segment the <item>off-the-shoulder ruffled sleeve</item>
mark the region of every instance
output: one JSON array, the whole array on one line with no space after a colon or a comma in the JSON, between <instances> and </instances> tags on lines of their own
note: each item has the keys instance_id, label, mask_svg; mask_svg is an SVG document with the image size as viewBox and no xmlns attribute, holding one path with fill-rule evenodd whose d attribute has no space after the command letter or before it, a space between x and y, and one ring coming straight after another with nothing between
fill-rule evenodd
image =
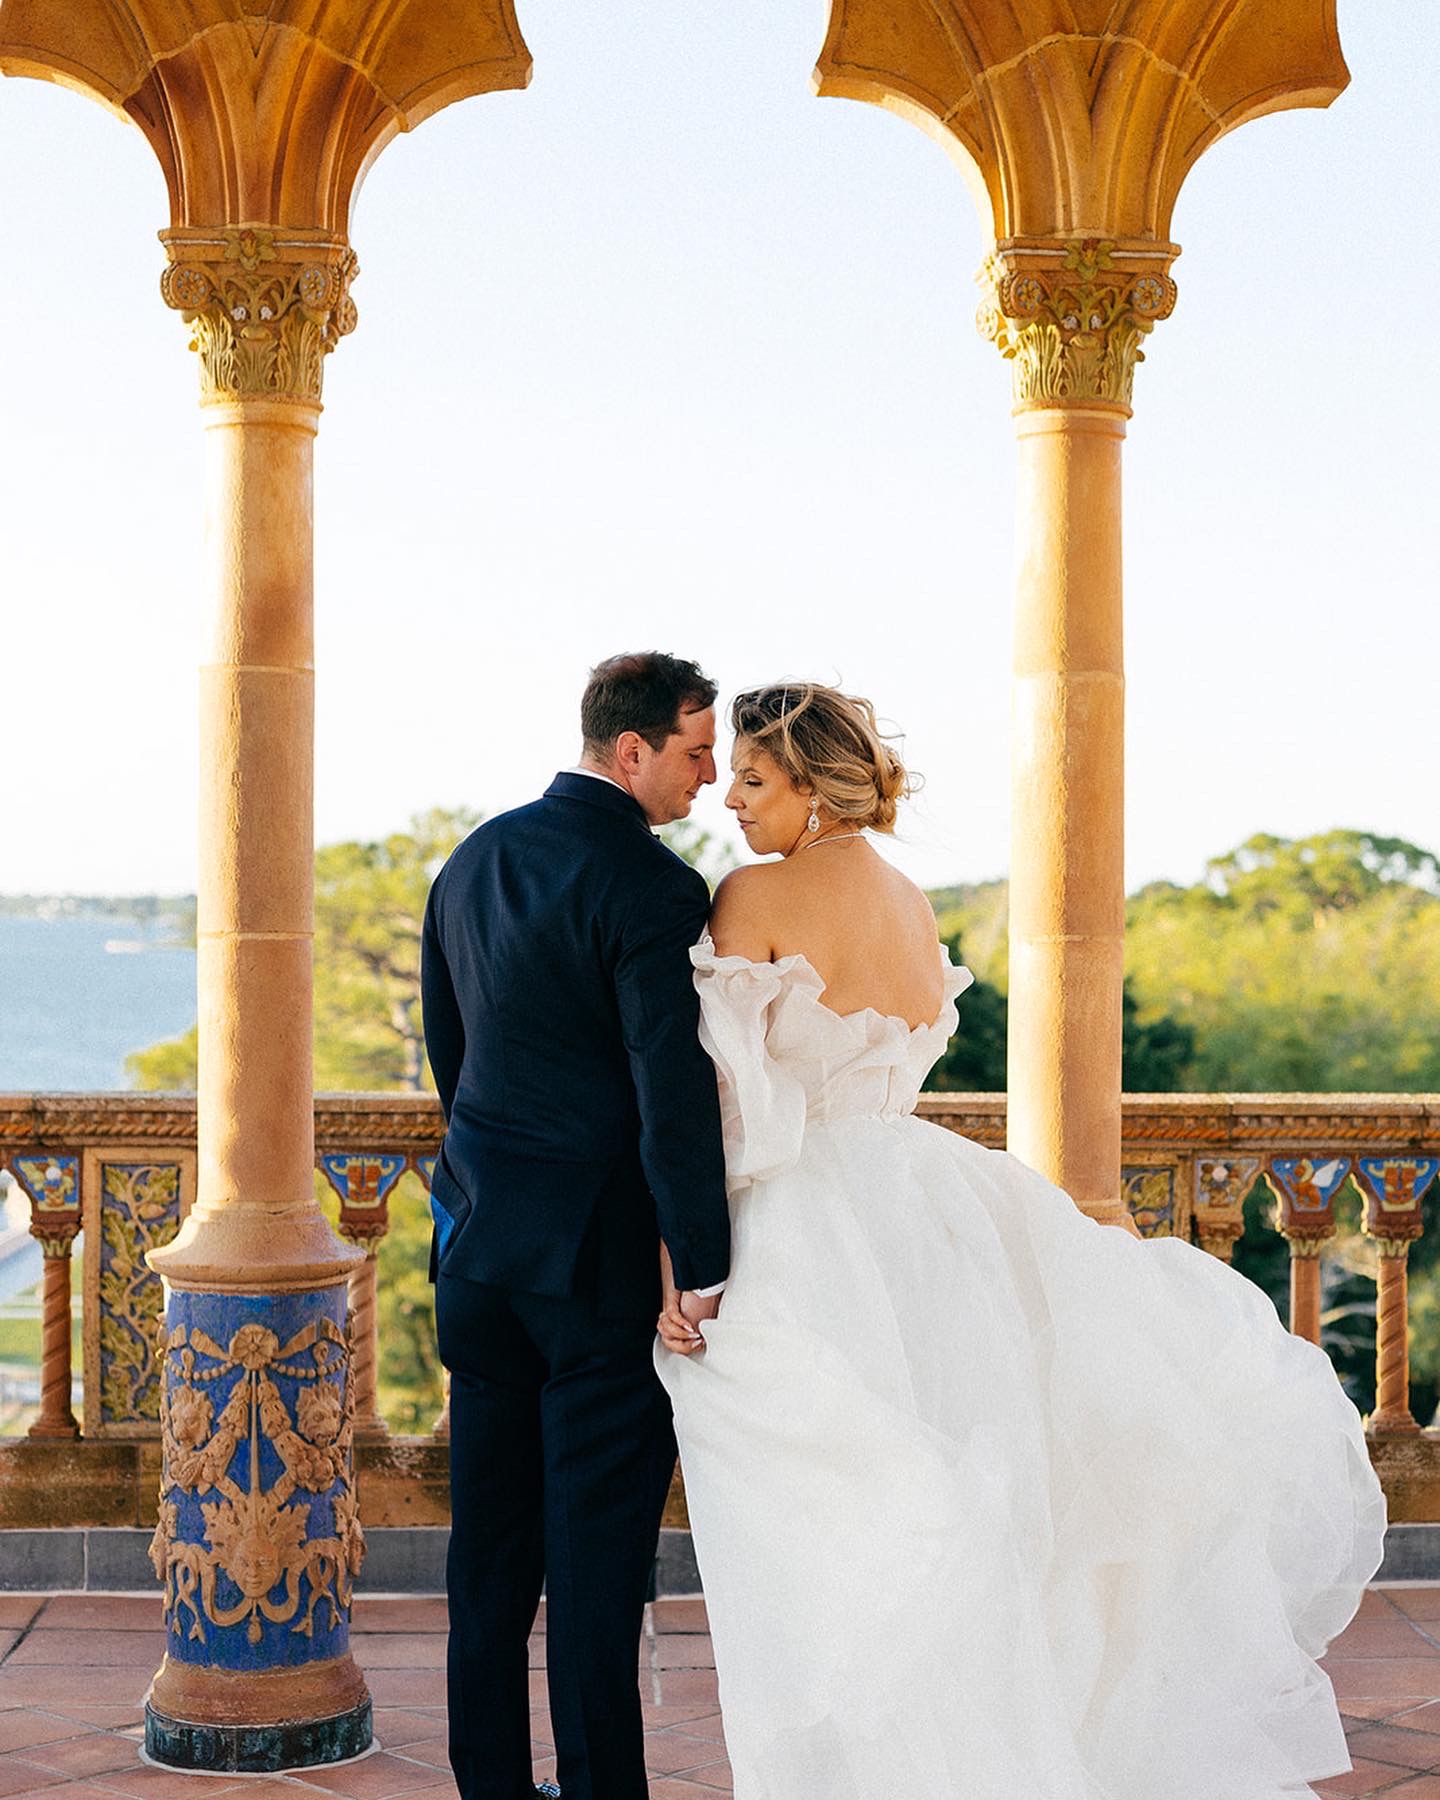
<instances>
[{"instance_id":1,"label":"off-the-shoulder ruffled sleeve","mask_svg":"<svg viewBox=\"0 0 1440 1800\"><path fill-rule=\"evenodd\" d=\"M690 950L701 1006L700 1041L716 1065L719 1078L727 1183L732 1192L781 1173L799 1159L805 1130L807 1098L802 1082L767 1053L768 1010L779 995L787 975L810 978L818 994L821 983L798 957L767 964L717 954L708 933Z\"/></svg>"}]
</instances>

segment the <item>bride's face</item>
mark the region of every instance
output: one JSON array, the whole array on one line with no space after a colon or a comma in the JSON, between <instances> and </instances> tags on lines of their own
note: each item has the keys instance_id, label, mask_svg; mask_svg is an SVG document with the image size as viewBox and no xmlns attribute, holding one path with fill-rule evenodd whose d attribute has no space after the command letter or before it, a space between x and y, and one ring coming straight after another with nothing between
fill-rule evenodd
<instances>
[{"instance_id":1,"label":"bride's face","mask_svg":"<svg viewBox=\"0 0 1440 1800\"><path fill-rule=\"evenodd\" d=\"M737 738L732 755L733 778L724 803L736 814L748 846L755 855L786 854L804 837L811 804L811 793L798 789L770 755L746 738Z\"/></svg>"}]
</instances>

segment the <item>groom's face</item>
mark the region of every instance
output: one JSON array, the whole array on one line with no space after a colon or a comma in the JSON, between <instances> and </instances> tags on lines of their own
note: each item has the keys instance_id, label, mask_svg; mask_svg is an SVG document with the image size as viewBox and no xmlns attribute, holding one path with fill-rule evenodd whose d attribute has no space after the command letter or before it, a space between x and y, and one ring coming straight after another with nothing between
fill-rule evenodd
<instances>
[{"instance_id":1,"label":"groom's face","mask_svg":"<svg viewBox=\"0 0 1440 1800\"><path fill-rule=\"evenodd\" d=\"M717 781L714 753L716 726L714 707L682 711L675 729L658 751L637 737L630 779L631 792L644 809L650 824L658 826L687 817L701 788Z\"/></svg>"}]
</instances>

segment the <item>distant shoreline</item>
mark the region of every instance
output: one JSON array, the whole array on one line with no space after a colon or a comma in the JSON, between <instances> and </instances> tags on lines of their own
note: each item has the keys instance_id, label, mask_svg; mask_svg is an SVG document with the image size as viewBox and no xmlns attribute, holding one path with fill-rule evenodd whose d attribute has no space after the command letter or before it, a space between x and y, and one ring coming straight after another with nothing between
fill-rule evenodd
<instances>
[{"instance_id":1,"label":"distant shoreline","mask_svg":"<svg viewBox=\"0 0 1440 1800\"><path fill-rule=\"evenodd\" d=\"M197 898L193 895L68 895L0 894L0 918L53 922L59 920L100 921L142 928L152 947L194 945Z\"/></svg>"}]
</instances>

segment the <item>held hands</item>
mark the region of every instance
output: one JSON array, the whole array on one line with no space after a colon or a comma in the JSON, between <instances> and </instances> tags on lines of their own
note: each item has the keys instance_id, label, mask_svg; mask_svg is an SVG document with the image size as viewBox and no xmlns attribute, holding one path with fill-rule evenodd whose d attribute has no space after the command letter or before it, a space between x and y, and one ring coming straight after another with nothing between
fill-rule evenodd
<instances>
[{"instance_id":1,"label":"held hands","mask_svg":"<svg viewBox=\"0 0 1440 1800\"><path fill-rule=\"evenodd\" d=\"M718 1316L721 1296L702 1297L690 1291L677 1290L668 1249L661 1243L662 1310L656 1325L662 1342L669 1351L688 1356L704 1350L705 1342L698 1328L701 1322Z\"/></svg>"}]
</instances>

